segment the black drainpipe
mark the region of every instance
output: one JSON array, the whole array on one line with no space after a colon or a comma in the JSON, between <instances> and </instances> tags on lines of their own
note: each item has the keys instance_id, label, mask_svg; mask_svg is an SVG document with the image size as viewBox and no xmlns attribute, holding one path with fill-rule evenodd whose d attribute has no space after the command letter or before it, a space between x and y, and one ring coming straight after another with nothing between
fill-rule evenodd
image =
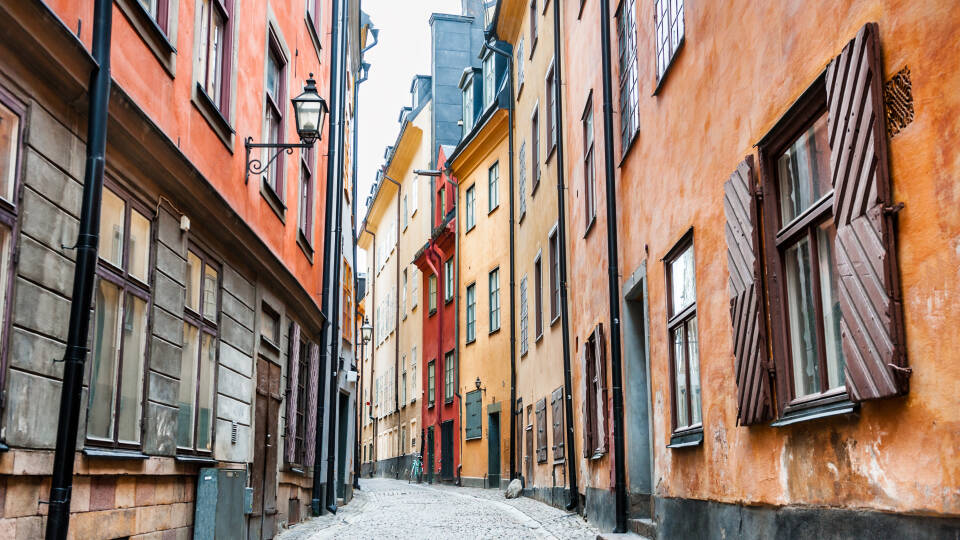
<instances>
[{"instance_id":1,"label":"black drainpipe","mask_svg":"<svg viewBox=\"0 0 960 540\"><path fill-rule=\"evenodd\" d=\"M562 348L564 372L564 398L566 433L566 460L570 491L570 499L566 507L569 511L579 506L579 499L573 417L571 364L569 323L566 227L565 212L565 184L562 93L560 2L556 1L553 6L554 24L554 49L555 65L554 70L555 112L557 123L557 188L559 260L561 308Z\"/></svg>"},{"instance_id":2,"label":"black drainpipe","mask_svg":"<svg viewBox=\"0 0 960 540\"><path fill-rule=\"evenodd\" d=\"M336 499L336 483L335 472L337 444L337 432L334 428L339 422L339 402L338 381L341 368L339 356L340 344L340 289L342 249L343 185L343 137L345 102L343 98L346 88L346 77L342 76L347 66L346 57L346 35L341 35L337 53L343 63L338 80L340 97L337 117L338 143L335 175L336 181L336 211L334 232L335 236L334 259L330 261L333 265L330 298L330 369L329 373L331 385L329 391L330 405L329 409L328 440L327 487L326 497L327 509L335 514L337 510ZM345 27L346 16L345 2L339 13L338 24Z\"/></svg>"},{"instance_id":3,"label":"black drainpipe","mask_svg":"<svg viewBox=\"0 0 960 540\"><path fill-rule=\"evenodd\" d=\"M324 224L321 297L328 318L332 316L329 288L329 272L331 245L330 239L333 215L333 199L335 192L330 189L330 181L336 170L334 156L337 151L336 129L339 124L338 90L340 85L334 82L340 77L338 73L338 56L335 51L339 33L339 21L335 21L332 27L331 40L330 99L331 110L328 119L328 141ZM316 424L314 468L311 507L314 516L322 515L321 494L324 479L322 473L323 428L325 421L324 395L328 376L327 360L330 356L327 349L327 321L323 321L320 334L320 347L322 355L318 378L317 420ZM339 15L340 7L340 0L333 0L332 12Z\"/></svg>"},{"instance_id":4,"label":"black drainpipe","mask_svg":"<svg viewBox=\"0 0 960 540\"><path fill-rule=\"evenodd\" d=\"M515 289L515 209L514 170L514 106L513 55L496 47L491 41L484 42L484 47L496 54L506 58L508 62L508 141L509 177L509 252L510 282L509 294L510 300L510 446L510 479L516 478L516 405L516 312Z\"/></svg>"},{"instance_id":5,"label":"black drainpipe","mask_svg":"<svg viewBox=\"0 0 960 540\"><path fill-rule=\"evenodd\" d=\"M612 84L610 46L609 0L600 0L602 80L603 99L605 188L607 218L609 307L611 320L610 340L611 354L611 370L613 397L615 488L615 505L616 525L614 532L626 532L627 518L627 503L626 488L622 381L620 313L618 271L618 246L616 188L613 143Z\"/></svg>"},{"instance_id":6,"label":"black drainpipe","mask_svg":"<svg viewBox=\"0 0 960 540\"><path fill-rule=\"evenodd\" d=\"M110 62L112 12L113 2L109 0L96 0L94 7L94 23L92 41L92 54L97 66L91 73L84 187L76 251L76 262L63 377L46 533L46 540L66 539L69 523L74 460L85 362L88 351L87 342L99 237L100 211L104 173L109 99L111 85Z\"/></svg>"}]
</instances>

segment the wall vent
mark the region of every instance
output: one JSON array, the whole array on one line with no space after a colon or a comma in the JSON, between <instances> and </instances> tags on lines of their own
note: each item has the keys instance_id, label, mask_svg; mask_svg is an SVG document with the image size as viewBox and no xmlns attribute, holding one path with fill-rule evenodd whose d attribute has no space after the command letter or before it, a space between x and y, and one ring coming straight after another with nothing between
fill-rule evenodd
<instances>
[{"instance_id":1,"label":"wall vent","mask_svg":"<svg viewBox=\"0 0 960 540\"><path fill-rule=\"evenodd\" d=\"M885 83L883 93L887 133L890 138L896 135L912 122L915 113L910 70L908 66L904 66L901 70L896 73L890 80Z\"/></svg>"}]
</instances>

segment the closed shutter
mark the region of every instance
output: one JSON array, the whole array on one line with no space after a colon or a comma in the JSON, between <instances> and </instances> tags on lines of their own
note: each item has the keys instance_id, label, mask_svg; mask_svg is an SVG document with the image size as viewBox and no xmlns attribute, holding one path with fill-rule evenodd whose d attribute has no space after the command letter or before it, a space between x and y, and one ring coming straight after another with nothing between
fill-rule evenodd
<instances>
[{"instance_id":1,"label":"closed shutter","mask_svg":"<svg viewBox=\"0 0 960 540\"><path fill-rule=\"evenodd\" d=\"M307 382L308 392L306 416L305 441L305 453L304 466L309 467L314 465L314 461L316 430L319 370L319 346L316 344L310 344L309 359L309 378Z\"/></svg>"},{"instance_id":2,"label":"closed shutter","mask_svg":"<svg viewBox=\"0 0 960 540\"><path fill-rule=\"evenodd\" d=\"M605 340L602 323L596 327L594 337L595 357L596 389L596 404L595 455L604 454L607 450L607 440L608 428L607 424L608 396L606 381L606 369Z\"/></svg>"},{"instance_id":3,"label":"closed shutter","mask_svg":"<svg viewBox=\"0 0 960 540\"><path fill-rule=\"evenodd\" d=\"M537 462L540 463L547 461L547 443L546 420L546 400L543 398L536 403L537 441Z\"/></svg>"},{"instance_id":4,"label":"closed shutter","mask_svg":"<svg viewBox=\"0 0 960 540\"><path fill-rule=\"evenodd\" d=\"M771 420L774 414L771 393L771 383L768 371L764 305L760 298L761 266L757 255L759 251L758 202L755 189L756 182L752 156L747 156L726 182L724 188L724 205L726 216L726 234L729 276L730 310L733 334L739 425L751 425Z\"/></svg>"},{"instance_id":5,"label":"closed shutter","mask_svg":"<svg viewBox=\"0 0 960 540\"><path fill-rule=\"evenodd\" d=\"M298 324L292 323L289 336L288 349L287 391L286 424L284 455L288 463L294 463L296 459L296 434L297 396L299 367L300 328Z\"/></svg>"},{"instance_id":6,"label":"closed shutter","mask_svg":"<svg viewBox=\"0 0 960 540\"><path fill-rule=\"evenodd\" d=\"M833 210L836 229L836 260L841 316L841 339L846 365L846 386L852 401L861 401L905 394L908 390L909 369L904 349L904 332L894 232L894 212L889 211L892 199L887 154L887 139L884 129L879 41L877 23L867 23L827 68L828 123L834 196Z\"/></svg>"},{"instance_id":7,"label":"closed shutter","mask_svg":"<svg viewBox=\"0 0 960 540\"><path fill-rule=\"evenodd\" d=\"M482 438L481 407L481 390L475 390L466 394L466 429L465 438L468 440Z\"/></svg>"},{"instance_id":8,"label":"closed shutter","mask_svg":"<svg viewBox=\"0 0 960 540\"><path fill-rule=\"evenodd\" d=\"M559 460L564 458L564 450L565 446L564 442L563 423L563 388L562 387L553 391L551 398L551 403L553 427L553 443L552 447L554 460Z\"/></svg>"},{"instance_id":9,"label":"closed shutter","mask_svg":"<svg viewBox=\"0 0 960 540\"><path fill-rule=\"evenodd\" d=\"M582 371L580 383L582 430L583 439L582 444L583 458L590 458L593 454L594 445L592 435L593 415L591 412L595 407L591 398L593 395L593 388L592 375L594 363L592 359L592 347L587 339L582 346L580 357L580 363Z\"/></svg>"},{"instance_id":10,"label":"closed shutter","mask_svg":"<svg viewBox=\"0 0 960 540\"><path fill-rule=\"evenodd\" d=\"M531 406L527 405L526 441L526 477L525 486L530 485L533 480L534 446L534 432L532 424L531 411Z\"/></svg>"}]
</instances>

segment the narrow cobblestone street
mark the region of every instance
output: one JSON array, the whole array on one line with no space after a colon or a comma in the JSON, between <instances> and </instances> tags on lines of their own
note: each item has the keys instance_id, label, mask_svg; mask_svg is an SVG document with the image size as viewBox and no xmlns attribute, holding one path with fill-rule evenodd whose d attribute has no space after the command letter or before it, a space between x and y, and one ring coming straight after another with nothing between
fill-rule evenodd
<instances>
[{"instance_id":1,"label":"narrow cobblestone street","mask_svg":"<svg viewBox=\"0 0 960 540\"><path fill-rule=\"evenodd\" d=\"M528 498L505 499L502 491L450 486L409 484L404 481L377 478L361 480L361 489L349 504L341 508L336 516L328 514L295 526L280 535L279 540L311 540L333 538L369 539L502 538L539 538L594 539L599 532L578 516Z\"/></svg>"}]
</instances>

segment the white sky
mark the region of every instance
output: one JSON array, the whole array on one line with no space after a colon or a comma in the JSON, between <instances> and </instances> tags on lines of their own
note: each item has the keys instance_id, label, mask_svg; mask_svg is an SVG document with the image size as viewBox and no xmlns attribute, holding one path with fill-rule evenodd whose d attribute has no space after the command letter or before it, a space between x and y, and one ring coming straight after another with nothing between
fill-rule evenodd
<instances>
[{"instance_id":1,"label":"white sky","mask_svg":"<svg viewBox=\"0 0 960 540\"><path fill-rule=\"evenodd\" d=\"M379 43L365 54L365 61L371 64L368 80L361 84L359 92L358 195L358 221L362 221L366 211L364 204L378 169L383 165L384 148L394 143L399 132L398 116L401 108L411 104L409 89L414 74L430 74L430 36L429 17L433 12L460 14L461 0L364 0L361 7L370 17L375 27L379 29ZM358 269L365 269L365 258L360 250Z\"/></svg>"}]
</instances>

